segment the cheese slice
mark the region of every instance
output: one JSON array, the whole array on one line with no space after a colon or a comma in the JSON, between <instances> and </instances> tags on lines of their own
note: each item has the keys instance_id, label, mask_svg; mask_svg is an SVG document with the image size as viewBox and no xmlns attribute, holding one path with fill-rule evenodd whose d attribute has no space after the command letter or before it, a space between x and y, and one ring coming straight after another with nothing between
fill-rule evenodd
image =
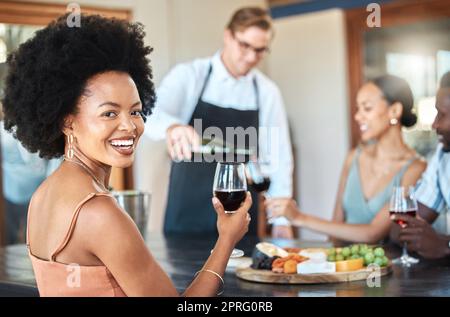
<instances>
[{"instance_id":1,"label":"cheese slice","mask_svg":"<svg viewBox=\"0 0 450 317\"><path fill-rule=\"evenodd\" d=\"M302 249L299 254L302 256L307 257L311 260L315 262L325 262L327 258L327 255L323 250L319 249Z\"/></svg>"},{"instance_id":2,"label":"cheese slice","mask_svg":"<svg viewBox=\"0 0 450 317\"><path fill-rule=\"evenodd\" d=\"M336 271L336 264L333 262L321 261L311 260L307 260L297 265L297 273L300 274L308 274L329 273L335 273Z\"/></svg>"}]
</instances>

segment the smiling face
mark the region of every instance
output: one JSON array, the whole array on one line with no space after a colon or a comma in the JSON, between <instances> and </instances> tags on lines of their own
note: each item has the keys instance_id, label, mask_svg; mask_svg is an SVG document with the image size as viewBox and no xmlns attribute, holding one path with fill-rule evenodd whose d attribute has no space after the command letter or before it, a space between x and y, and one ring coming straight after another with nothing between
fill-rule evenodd
<instances>
[{"instance_id":1,"label":"smiling face","mask_svg":"<svg viewBox=\"0 0 450 317\"><path fill-rule=\"evenodd\" d=\"M230 30L225 30L224 37L224 43L223 58L226 66L233 76L238 77L247 75L250 70L259 64L268 50L272 35L271 31L267 31L255 26L251 26L242 31L237 31L233 34Z\"/></svg>"},{"instance_id":2,"label":"smiling face","mask_svg":"<svg viewBox=\"0 0 450 317\"><path fill-rule=\"evenodd\" d=\"M442 88L438 90L436 98L436 104L437 114L433 124L433 127L436 131L439 136L439 140L443 143L443 150L446 152L450 152L450 88Z\"/></svg>"},{"instance_id":3,"label":"smiling face","mask_svg":"<svg viewBox=\"0 0 450 317\"><path fill-rule=\"evenodd\" d=\"M357 95L357 111L354 117L355 120L359 126L361 134L361 140L364 142L374 139L379 139L386 131L392 127L390 124L390 120L395 118L400 122L401 111L402 107L398 102L390 106L384 97L382 91L374 84L370 82L362 86Z\"/></svg>"},{"instance_id":4,"label":"smiling face","mask_svg":"<svg viewBox=\"0 0 450 317\"><path fill-rule=\"evenodd\" d=\"M127 73L110 71L95 76L88 80L84 94L80 99L77 106L78 113L68 116L64 133L67 135L72 133L75 139L74 146L92 161L103 165L123 168L129 166L133 163L135 150L139 139L144 130L144 122L141 114L142 106L135 83Z\"/></svg>"}]
</instances>

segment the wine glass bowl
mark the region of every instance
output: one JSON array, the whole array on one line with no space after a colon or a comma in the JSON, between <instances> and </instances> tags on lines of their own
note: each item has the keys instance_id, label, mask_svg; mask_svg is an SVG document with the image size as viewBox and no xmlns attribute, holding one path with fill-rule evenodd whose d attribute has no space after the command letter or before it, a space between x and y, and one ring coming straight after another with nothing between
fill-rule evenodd
<instances>
[{"instance_id":1,"label":"wine glass bowl","mask_svg":"<svg viewBox=\"0 0 450 317\"><path fill-rule=\"evenodd\" d=\"M224 207L226 213L234 213L240 206L246 197L247 187L244 165L241 163L218 163L216 169L213 188L213 195L218 198Z\"/></svg>"},{"instance_id":2,"label":"wine glass bowl","mask_svg":"<svg viewBox=\"0 0 450 317\"><path fill-rule=\"evenodd\" d=\"M270 178L267 174L263 173L261 166L256 160L250 160L247 164L247 172L251 182L250 185L256 192L261 193L266 193L270 186L271 182Z\"/></svg>"},{"instance_id":3,"label":"wine glass bowl","mask_svg":"<svg viewBox=\"0 0 450 317\"><path fill-rule=\"evenodd\" d=\"M249 186L262 195L263 198L266 199L270 198L267 192L269 189L271 184L271 180L268 173L264 173L263 169L263 165L254 157L247 163L247 172L249 179ZM267 222L269 224L274 224L275 218L271 214L270 210L266 210Z\"/></svg>"},{"instance_id":4,"label":"wine glass bowl","mask_svg":"<svg viewBox=\"0 0 450 317\"><path fill-rule=\"evenodd\" d=\"M245 173L245 167L243 163L226 163L221 162L217 163L213 186L213 195L218 198L227 214L234 214L236 211L245 200L247 191L247 183ZM241 250L234 248L230 257L233 258L242 257L245 253Z\"/></svg>"}]
</instances>

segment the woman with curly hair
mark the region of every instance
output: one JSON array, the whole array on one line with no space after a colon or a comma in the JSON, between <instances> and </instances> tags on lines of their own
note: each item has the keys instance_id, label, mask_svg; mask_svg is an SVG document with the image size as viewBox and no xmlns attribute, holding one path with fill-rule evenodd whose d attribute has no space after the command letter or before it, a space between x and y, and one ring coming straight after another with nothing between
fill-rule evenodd
<instances>
[{"instance_id":1,"label":"woman with curly hair","mask_svg":"<svg viewBox=\"0 0 450 317\"><path fill-rule=\"evenodd\" d=\"M143 25L97 16L81 16L81 27L68 27L65 15L38 32L8 58L9 69L4 100L5 126L31 152L39 152L41 157L50 158L64 156L63 164L35 191L30 203L28 215L27 244L39 291L41 296L174 296L178 294L173 284L152 256L133 221L107 191L112 166L122 168L130 166L133 162L135 149L144 129L144 118L150 114L155 100L151 69L146 58L152 49L144 45ZM227 262L233 248L248 229L248 210L252 201L249 196L235 215L226 215L217 199L212 201L218 216L217 224L219 235L214 251L185 292L184 296L213 296L219 289Z\"/></svg>"}]
</instances>

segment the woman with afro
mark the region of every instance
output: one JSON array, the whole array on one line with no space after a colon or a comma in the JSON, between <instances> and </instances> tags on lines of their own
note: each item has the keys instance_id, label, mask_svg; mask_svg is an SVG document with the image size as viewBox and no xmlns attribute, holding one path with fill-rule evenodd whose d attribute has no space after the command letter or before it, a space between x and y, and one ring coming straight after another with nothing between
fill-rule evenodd
<instances>
[{"instance_id":1,"label":"woman with afro","mask_svg":"<svg viewBox=\"0 0 450 317\"><path fill-rule=\"evenodd\" d=\"M42 183L31 199L28 214L27 243L40 296L178 296L175 287L149 251L135 224L107 190L112 167L124 168L132 165L136 147L144 129L144 120L150 113L155 100L154 86L147 56L152 49L144 45L144 33L142 24L94 16L81 16L81 27L68 27L65 15L38 32L8 57L9 73L7 77L4 101L5 127L31 152L38 152L42 158L65 157L60 167ZM252 200L249 196L235 215L226 215L220 202L213 201L218 217L217 224L219 236L213 252L183 295L188 296L213 296L223 285L223 274L232 249L248 229L248 211Z\"/></svg>"}]
</instances>

